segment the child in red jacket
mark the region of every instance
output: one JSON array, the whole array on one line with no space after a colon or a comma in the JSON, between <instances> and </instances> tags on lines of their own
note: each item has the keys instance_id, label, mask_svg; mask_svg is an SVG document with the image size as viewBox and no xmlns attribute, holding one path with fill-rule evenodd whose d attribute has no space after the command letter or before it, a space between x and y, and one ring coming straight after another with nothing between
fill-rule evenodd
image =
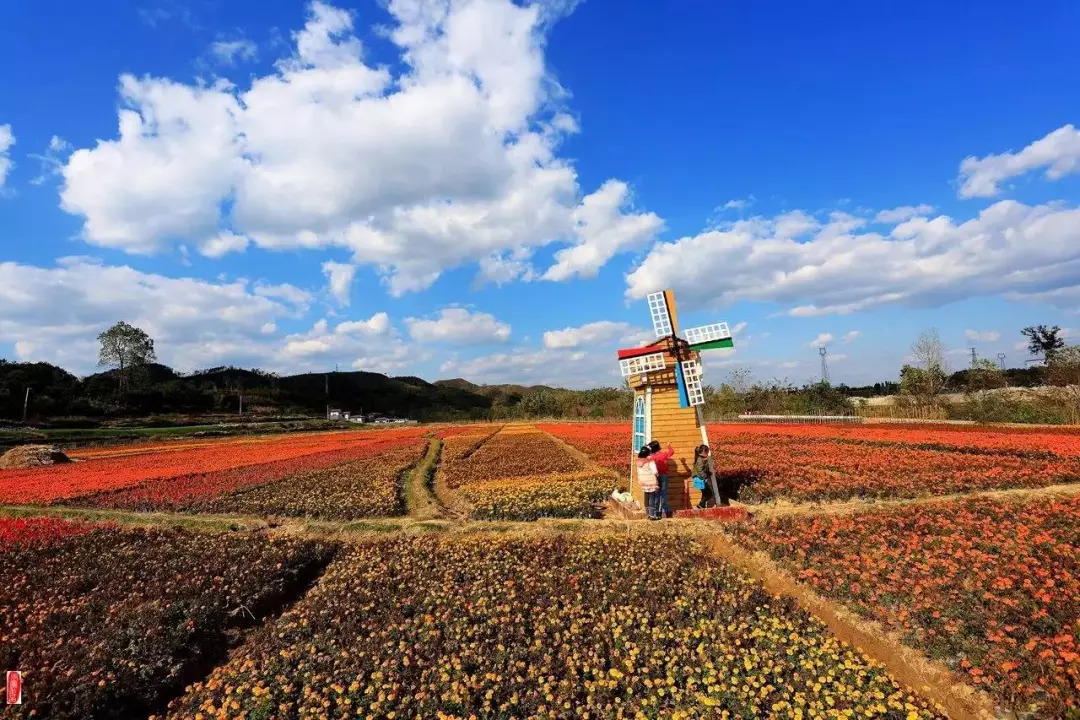
<instances>
[{"instance_id":1,"label":"child in red jacket","mask_svg":"<svg viewBox=\"0 0 1080 720\"><path fill-rule=\"evenodd\" d=\"M652 453L650 458L656 465L659 478L659 508L661 513L667 517L673 513L668 500L669 480L669 460L674 456L674 449L669 445L666 450L662 451L659 441L653 440L648 447Z\"/></svg>"}]
</instances>

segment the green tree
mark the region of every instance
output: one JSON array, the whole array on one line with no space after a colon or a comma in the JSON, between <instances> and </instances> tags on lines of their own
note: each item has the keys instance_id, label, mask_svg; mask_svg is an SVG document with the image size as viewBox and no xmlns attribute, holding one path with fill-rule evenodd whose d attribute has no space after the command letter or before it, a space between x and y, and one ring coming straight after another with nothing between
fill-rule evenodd
<instances>
[{"instance_id":1,"label":"green tree","mask_svg":"<svg viewBox=\"0 0 1080 720\"><path fill-rule=\"evenodd\" d=\"M1047 368L1047 380L1049 384L1058 387L1058 397L1064 404L1072 422L1076 422L1080 417L1080 345L1073 345L1060 348L1053 353Z\"/></svg>"},{"instance_id":2,"label":"green tree","mask_svg":"<svg viewBox=\"0 0 1080 720\"><path fill-rule=\"evenodd\" d=\"M911 356L915 364L902 366L900 377L901 392L915 397L924 402L932 402L944 389L949 375L944 346L935 328L921 332L911 347Z\"/></svg>"},{"instance_id":3,"label":"green tree","mask_svg":"<svg viewBox=\"0 0 1080 720\"><path fill-rule=\"evenodd\" d=\"M153 340L142 330L123 321L119 321L98 336L100 346L99 365L117 368L119 389L123 390L127 388L132 370L156 360Z\"/></svg>"},{"instance_id":4,"label":"green tree","mask_svg":"<svg viewBox=\"0 0 1080 720\"><path fill-rule=\"evenodd\" d=\"M1058 325L1049 326L1041 325L1031 326L1022 329L1021 334L1028 339L1028 349L1033 356L1042 358L1048 365L1056 352L1065 346L1064 339L1060 337L1061 329Z\"/></svg>"},{"instance_id":5,"label":"green tree","mask_svg":"<svg viewBox=\"0 0 1080 720\"><path fill-rule=\"evenodd\" d=\"M1008 383L1004 373L996 363L985 359L979 359L975 364L966 374L966 389L970 392L978 392L1006 387Z\"/></svg>"}]
</instances>

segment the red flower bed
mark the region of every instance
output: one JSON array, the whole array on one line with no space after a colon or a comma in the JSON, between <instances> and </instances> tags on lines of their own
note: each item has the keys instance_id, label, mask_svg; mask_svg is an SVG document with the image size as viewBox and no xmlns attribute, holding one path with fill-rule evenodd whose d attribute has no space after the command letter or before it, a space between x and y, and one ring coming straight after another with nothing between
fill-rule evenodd
<instances>
[{"instance_id":1,"label":"red flower bed","mask_svg":"<svg viewBox=\"0 0 1080 720\"><path fill-rule=\"evenodd\" d=\"M769 550L774 557L798 571L800 579L903 634L907 642L967 675L968 682L985 686L1011 707L1024 713L1035 708L1038 717L1066 717L1080 709L1080 566L1077 561L1080 544L1080 497L1037 504L1022 504L985 500L913 506L846 516L782 518L762 523L733 525L731 530L742 542Z\"/></svg>"},{"instance_id":2,"label":"red flower bed","mask_svg":"<svg viewBox=\"0 0 1080 720\"><path fill-rule=\"evenodd\" d=\"M48 503L93 493L135 486L149 480L214 473L239 468L248 468L264 464L306 458L325 453L348 451L382 439L421 436L424 431L418 428L396 430L340 433L301 436L283 436L244 443L226 442L180 451L174 450L108 457L70 464L22 470L0 470L0 503Z\"/></svg>"},{"instance_id":3,"label":"red flower bed","mask_svg":"<svg viewBox=\"0 0 1080 720\"><path fill-rule=\"evenodd\" d=\"M601 466L623 473L629 474L631 454L631 439L630 426L619 424L565 423L567 424L538 424L538 428L552 434L585 453Z\"/></svg>"},{"instance_id":4,"label":"red flower bed","mask_svg":"<svg viewBox=\"0 0 1080 720\"><path fill-rule=\"evenodd\" d=\"M371 458L400 449L415 447L420 432L414 430L408 432L369 434L366 442L345 449L238 467L210 473L192 473L179 476L152 479L135 486L109 492L96 493L69 501L71 505L153 511L158 510L207 510L219 497L248 488L283 481L294 476Z\"/></svg>"},{"instance_id":5,"label":"red flower bed","mask_svg":"<svg viewBox=\"0 0 1080 720\"><path fill-rule=\"evenodd\" d=\"M993 489L1044 486L1080 480L1080 459L1057 457L1044 451L1034 455L1014 450L997 450L975 447L921 446L839 438L805 436L791 433L731 432L728 425L723 433L711 432L714 464L718 471L741 479L745 486L739 498L751 503L782 499L801 501L843 500L853 498L890 498L948 494Z\"/></svg>"},{"instance_id":6,"label":"red flower bed","mask_svg":"<svg viewBox=\"0 0 1080 720\"><path fill-rule=\"evenodd\" d=\"M0 517L0 552L19 546L44 547L71 536L84 534L96 528L106 526L101 524L68 521L58 518L47 517L21 518Z\"/></svg>"}]
</instances>

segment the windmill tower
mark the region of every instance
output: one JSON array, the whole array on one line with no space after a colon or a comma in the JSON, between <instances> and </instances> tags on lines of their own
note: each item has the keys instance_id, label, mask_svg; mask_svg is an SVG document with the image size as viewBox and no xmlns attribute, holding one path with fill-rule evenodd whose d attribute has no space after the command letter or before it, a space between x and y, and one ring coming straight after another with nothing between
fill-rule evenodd
<instances>
[{"instance_id":1,"label":"windmill tower","mask_svg":"<svg viewBox=\"0 0 1080 720\"><path fill-rule=\"evenodd\" d=\"M700 500L700 491L689 486L695 447L709 442L700 406L704 404L700 351L735 347L727 323L718 323L685 330L685 336L680 338L673 292L667 290L647 295L656 340L642 347L618 350L620 369L634 391L634 415L631 442L631 492L638 503L643 503L643 493L637 482L634 464L638 450L653 439L674 447L675 455L669 462L669 503L674 510L690 508Z\"/></svg>"},{"instance_id":2,"label":"windmill tower","mask_svg":"<svg viewBox=\"0 0 1080 720\"><path fill-rule=\"evenodd\" d=\"M827 347L822 345L819 349L819 353L821 360L821 381L823 385L828 385L830 382L830 378L827 357Z\"/></svg>"}]
</instances>

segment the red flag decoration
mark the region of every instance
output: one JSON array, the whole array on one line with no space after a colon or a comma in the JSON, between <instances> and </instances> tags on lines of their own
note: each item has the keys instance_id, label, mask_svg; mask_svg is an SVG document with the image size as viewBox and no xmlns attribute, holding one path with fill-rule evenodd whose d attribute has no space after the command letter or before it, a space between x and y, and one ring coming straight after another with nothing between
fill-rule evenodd
<instances>
[{"instance_id":1,"label":"red flag decoration","mask_svg":"<svg viewBox=\"0 0 1080 720\"><path fill-rule=\"evenodd\" d=\"M7 671L6 678L6 704L22 704L22 677L20 671Z\"/></svg>"}]
</instances>

